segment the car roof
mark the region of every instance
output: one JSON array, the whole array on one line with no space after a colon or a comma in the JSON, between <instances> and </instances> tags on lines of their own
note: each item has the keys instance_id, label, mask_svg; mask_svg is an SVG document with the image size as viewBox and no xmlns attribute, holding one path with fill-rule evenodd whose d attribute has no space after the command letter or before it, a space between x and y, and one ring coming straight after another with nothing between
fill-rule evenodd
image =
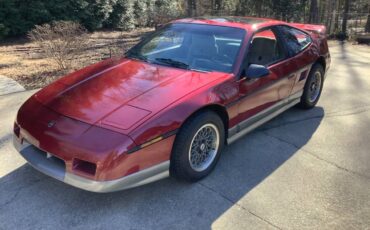
<instances>
[{"instance_id":1,"label":"car roof","mask_svg":"<svg viewBox=\"0 0 370 230\"><path fill-rule=\"evenodd\" d=\"M204 17L186 18L173 21L173 23L184 23L205 24L223 26L240 28L248 30L257 30L264 27L275 25L283 24L287 24L287 23L273 19L265 18L250 17L228 16L206 16Z\"/></svg>"}]
</instances>

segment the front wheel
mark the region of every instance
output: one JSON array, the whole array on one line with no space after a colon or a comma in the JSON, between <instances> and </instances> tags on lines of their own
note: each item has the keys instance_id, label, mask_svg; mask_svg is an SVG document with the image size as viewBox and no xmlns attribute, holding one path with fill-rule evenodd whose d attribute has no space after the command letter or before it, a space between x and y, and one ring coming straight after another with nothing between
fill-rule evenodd
<instances>
[{"instance_id":1,"label":"front wheel","mask_svg":"<svg viewBox=\"0 0 370 230\"><path fill-rule=\"evenodd\" d=\"M197 115L185 123L177 135L172 152L170 168L171 174L177 178L189 181L197 181L208 175L216 165L223 147L225 135L223 122L219 116L213 112L207 111Z\"/></svg>"},{"instance_id":2,"label":"front wheel","mask_svg":"<svg viewBox=\"0 0 370 230\"><path fill-rule=\"evenodd\" d=\"M299 106L300 107L304 109L310 109L314 107L316 105L320 98L323 87L324 79L324 70L321 64L315 64L312 68L309 75L305 85L303 94L300 101Z\"/></svg>"}]
</instances>

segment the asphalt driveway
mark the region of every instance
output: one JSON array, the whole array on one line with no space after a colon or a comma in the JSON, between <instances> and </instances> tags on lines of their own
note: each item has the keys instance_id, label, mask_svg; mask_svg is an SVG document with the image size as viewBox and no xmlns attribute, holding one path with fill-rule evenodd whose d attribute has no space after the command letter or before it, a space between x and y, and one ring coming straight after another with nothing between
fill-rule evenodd
<instances>
[{"instance_id":1,"label":"asphalt driveway","mask_svg":"<svg viewBox=\"0 0 370 230\"><path fill-rule=\"evenodd\" d=\"M207 178L196 184L182 183L170 178L138 188L109 194L96 194L76 189L43 175L28 166L11 145L11 135L12 124L17 108L33 92L23 92L0 97L0 229L191 229L370 229L370 47L331 43L332 62L321 100L317 108L309 111L303 111L293 108L272 121L226 148L215 171Z\"/></svg>"}]
</instances>

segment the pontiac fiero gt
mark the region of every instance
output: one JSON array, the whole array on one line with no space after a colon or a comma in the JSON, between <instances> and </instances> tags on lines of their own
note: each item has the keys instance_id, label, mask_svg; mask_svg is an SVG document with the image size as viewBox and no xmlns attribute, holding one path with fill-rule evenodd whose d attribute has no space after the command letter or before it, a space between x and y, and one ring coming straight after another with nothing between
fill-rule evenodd
<instances>
[{"instance_id":1,"label":"pontiac fiero gt","mask_svg":"<svg viewBox=\"0 0 370 230\"><path fill-rule=\"evenodd\" d=\"M14 146L33 167L54 178L82 189L97 192L109 192L130 188L164 178L170 175L188 181L197 181L208 175L215 167L225 144L229 144L255 128L295 105L305 109L313 108L319 100L327 71L330 65L330 56L323 26L302 24L294 24L268 19L237 17L203 18L181 19L162 26L146 37L119 59L108 59L63 77L34 94L19 109L14 126Z\"/></svg>"}]
</instances>

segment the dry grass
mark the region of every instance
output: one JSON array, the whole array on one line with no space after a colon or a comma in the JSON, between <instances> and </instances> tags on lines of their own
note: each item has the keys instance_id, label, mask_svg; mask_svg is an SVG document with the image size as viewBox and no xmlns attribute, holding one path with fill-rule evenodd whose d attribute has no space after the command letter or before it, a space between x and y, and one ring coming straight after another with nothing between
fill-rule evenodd
<instances>
[{"instance_id":1,"label":"dry grass","mask_svg":"<svg viewBox=\"0 0 370 230\"><path fill-rule=\"evenodd\" d=\"M40 88L68 73L104 59L121 55L140 40L140 37L153 30L149 28L143 28L131 32L105 31L96 32L89 35L89 42L90 46L81 53L76 59L72 68L65 71L61 69L51 60L45 57L41 51L35 43L14 41L15 42L7 42L7 44L0 44L0 74L14 79L17 81L27 89Z\"/></svg>"}]
</instances>

